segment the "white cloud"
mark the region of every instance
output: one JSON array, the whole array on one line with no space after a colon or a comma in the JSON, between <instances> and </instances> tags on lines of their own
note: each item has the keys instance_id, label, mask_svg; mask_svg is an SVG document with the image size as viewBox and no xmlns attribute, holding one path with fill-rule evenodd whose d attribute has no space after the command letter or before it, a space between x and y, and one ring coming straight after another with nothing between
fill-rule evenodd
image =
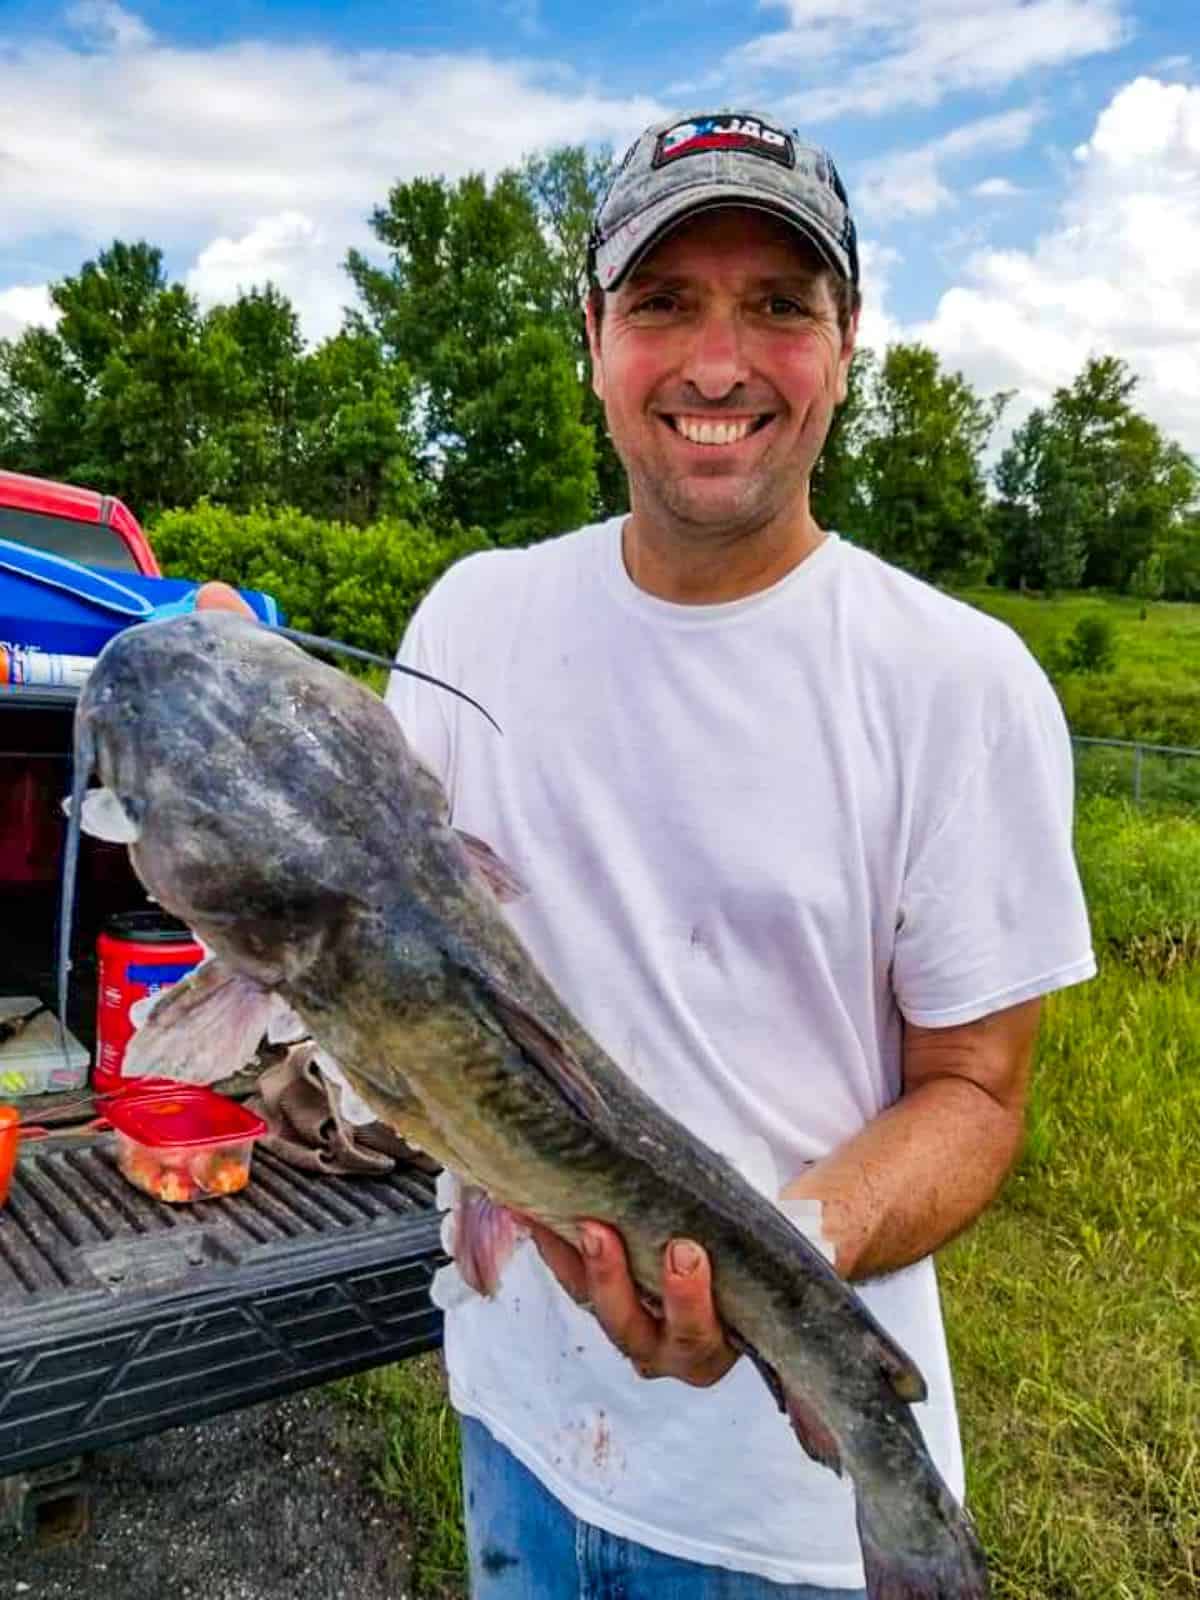
<instances>
[{"instance_id":1,"label":"white cloud","mask_svg":"<svg viewBox=\"0 0 1200 1600\"><path fill-rule=\"evenodd\" d=\"M539 149L567 142L609 141L619 149L664 109L649 97L612 96L556 64L484 56L343 50L330 45L240 42L200 47L174 46L152 36L138 17L108 0L93 0L73 16L89 32L78 44L0 42L0 67L5 87L0 106L0 249L50 232L79 234L82 258L117 237L147 237L175 256L194 261L199 286L262 261L305 281L316 299L318 278L340 302L351 298L340 264L349 245L370 248L366 219L394 182L420 174L494 173ZM279 226L286 213L305 217L316 231L309 238Z\"/></svg>"},{"instance_id":2,"label":"white cloud","mask_svg":"<svg viewBox=\"0 0 1200 1600\"><path fill-rule=\"evenodd\" d=\"M856 212L874 224L896 217L929 215L952 203L954 196L941 177L942 166L980 153L1018 149L1027 142L1040 114L1030 106L967 123L915 149L896 151L861 166L854 185L853 202Z\"/></svg>"},{"instance_id":3,"label":"white cloud","mask_svg":"<svg viewBox=\"0 0 1200 1600\"><path fill-rule=\"evenodd\" d=\"M68 11L68 19L84 38L90 38L103 47L107 45L121 52L137 50L148 45L152 37L149 30L140 19L113 0L81 0Z\"/></svg>"},{"instance_id":4,"label":"white cloud","mask_svg":"<svg viewBox=\"0 0 1200 1600\"><path fill-rule=\"evenodd\" d=\"M289 298L309 339L319 340L338 331L342 321L341 309L348 297L348 285L336 250L332 248L324 229L304 213L288 210L261 219L247 232L235 238L222 235L204 247L186 276L186 285L204 308L233 300L239 292L271 283Z\"/></svg>"},{"instance_id":5,"label":"white cloud","mask_svg":"<svg viewBox=\"0 0 1200 1600\"><path fill-rule=\"evenodd\" d=\"M1141 77L1122 88L1098 117L1091 138L1075 152L1073 186L1051 228L1028 250L978 250L968 261L965 281L945 293L930 320L904 328L904 337L924 339L983 391L1013 387L1022 390L1022 409L1049 401L1055 387L1070 382L1090 355L1116 354L1143 379L1136 400L1157 422L1198 457L1200 451L1200 89Z\"/></svg>"},{"instance_id":6,"label":"white cloud","mask_svg":"<svg viewBox=\"0 0 1200 1600\"><path fill-rule=\"evenodd\" d=\"M999 89L1034 70L1057 66L1120 46L1129 32L1120 0L883 0L775 0L788 14L790 26L755 39L734 54L734 69L786 73L791 80L808 65L819 65L820 83L792 92L781 106L802 125L849 113L877 114L904 105L932 106L954 91ZM830 71L839 62L841 73Z\"/></svg>"},{"instance_id":7,"label":"white cloud","mask_svg":"<svg viewBox=\"0 0 1200 1600\"><path fill-rule=\"evenodd\" d=\"M893 269L901 264L903 257L893 248L863 237L859 242L859 248L863 301L858 333L858 346L875 350L882 354L887 345L902 338L902 329L886 308Z\"/></svg>"},{"instance_id":8,"label":"white cloud","mask_svg":"<svg viewBox=\"0 0 1200 1600\"><path fill-rule=\"evenodd\" d=\"M973 196L984 199L998 199L1015 197L1021 194L1022 190L1010 180L1004 177L991 177L974 185L970 191Z\"/></svg>"},{"instance_id":9,"label":"white cloud","mask_svg":"<svg viewBox=\"0 0 1200 1600\"><path fill-rule=\"evenodd\" d=\"M16 285L0 291L0 337L12 337L19 334L25 327L35 323L52 327L60 315L50 299L47 285Z\"/></svg>"}]
</instances>

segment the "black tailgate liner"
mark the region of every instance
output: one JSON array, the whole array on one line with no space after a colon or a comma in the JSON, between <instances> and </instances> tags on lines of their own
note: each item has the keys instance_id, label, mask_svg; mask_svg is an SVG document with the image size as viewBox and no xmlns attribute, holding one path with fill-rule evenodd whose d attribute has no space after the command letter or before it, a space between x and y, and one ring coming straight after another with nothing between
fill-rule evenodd
<instances>
[{"instance_id":1,"label":"black tailgate liner","mask_svg":"<svg viewBox=\"0 0 1200 1600\"><path fill-rule=\"evenodd\" d=\"M18 1164L8 1205L0 1210L0 1477L420 1352L441 1343L441 1316L428 1298L429 1281L442 1260L431 1178L413 1168L370 1179L310 1175L290 1168L261 1148L255 1153L250 1187L233 1197L174 1207L142 1195L119 1175L111 1135L90 1139L62 1138L26 1147Z\"/></svg>"}]
</instances>

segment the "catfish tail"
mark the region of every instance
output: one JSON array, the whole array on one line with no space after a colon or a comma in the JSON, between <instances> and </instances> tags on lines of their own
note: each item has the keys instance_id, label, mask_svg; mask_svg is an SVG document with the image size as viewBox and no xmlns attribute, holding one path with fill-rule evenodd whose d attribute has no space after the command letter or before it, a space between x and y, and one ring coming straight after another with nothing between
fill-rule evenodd
<instances>
[{"instance_id":1,"label":"catfish tail","mask_svg":"<svg viewBox=\"0 0 1200 1600\"><path fill-rule=\"evenodd\" d=\"M893 1530L886 1531L872 1516L871 1505L859 1495L856 1514L868 1600L987 1600L991 1592L984 1552L971 1521L944 1485L938 1484L943 1504L942 1536L931 1549L897 1548Z\"/></svg>"}]
</instances>

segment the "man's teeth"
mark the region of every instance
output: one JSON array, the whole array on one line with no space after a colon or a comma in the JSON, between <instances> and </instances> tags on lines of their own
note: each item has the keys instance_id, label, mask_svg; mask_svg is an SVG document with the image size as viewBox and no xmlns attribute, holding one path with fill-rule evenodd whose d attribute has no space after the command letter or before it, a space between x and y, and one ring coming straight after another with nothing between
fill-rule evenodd
<instances>
[{"instance_id":1,"label":"man's teeth","mask_svg":"<svg viewBox=\"0 0 1200 1600\"><path fill-rule=\"evenodd\" d=\"M691 442L708 445L725 445L738 442L746 437L754 427L754 419L732 422L713 422L676 415L673 419L676 430Z\"/></svg>"}]
</instances>

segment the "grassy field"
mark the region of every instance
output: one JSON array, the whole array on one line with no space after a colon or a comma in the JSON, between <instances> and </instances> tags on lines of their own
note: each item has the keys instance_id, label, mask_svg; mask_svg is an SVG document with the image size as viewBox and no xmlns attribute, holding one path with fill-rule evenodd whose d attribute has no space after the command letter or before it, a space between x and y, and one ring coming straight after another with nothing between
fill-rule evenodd
<instances>
[{"instance_id":1,"label":"grassy field","mask_svg":"<svg viewBox=\"0 0 1200 1600\"><path fill-rule=\"evenodd\" d=\"M1192 1600L1200 1598L1200 1199L1200 819L1145 812L1099 795L1081 803L1077 838L1102 973L1096 981L1048 1000L1025 1153L998 1204L941 1258L941 1273L967 1452L971 1501L991 1557L997 1600ZM406 1507L419 1551L419 1600L462 1595L462 1552L455 1435L434 1358L353 1380L356 1401L389 1410L393 1419L392 1444L380 1481Z\"/></svg>"},{"instance_id":2,"label":"grassy field","mask_svg":"<svg viewBox=\"0 0 1200 1600\"><path fill-rule=\"evenodd\" d=\"M1148 606L1143 620L1141 602L1130 597L1092 594L1070 594L1050 599L982 588L960 592L960 597L1015 627L1041 662L1048 667L1082 616L1103 615L1114 624L1116 652L1114 669L1099 673L1053 673L1072 732L1082 735L1134 739L1160 744L1200 747L1200 605L1157 603Z\"/></svg>"},{"instance_id":3,"label":"grassy field","mask_svg":"<svg viewBox=\"0 0 1200 1600\"><path fill-rule=\"evenodd\" d=\"M1185 818L1149 818L1099 799L1082 806L1078 840L1102 971L1097 981L1048 1000L1026 1151L1000 1202L942 1256L941 1273L968 1455L971 1497L993 1559L997 1600L1156 1600L1200 1596L1200 1204L1196 1196L1200 1109L1200 825Z\"/></svg>"}]
</instances>

